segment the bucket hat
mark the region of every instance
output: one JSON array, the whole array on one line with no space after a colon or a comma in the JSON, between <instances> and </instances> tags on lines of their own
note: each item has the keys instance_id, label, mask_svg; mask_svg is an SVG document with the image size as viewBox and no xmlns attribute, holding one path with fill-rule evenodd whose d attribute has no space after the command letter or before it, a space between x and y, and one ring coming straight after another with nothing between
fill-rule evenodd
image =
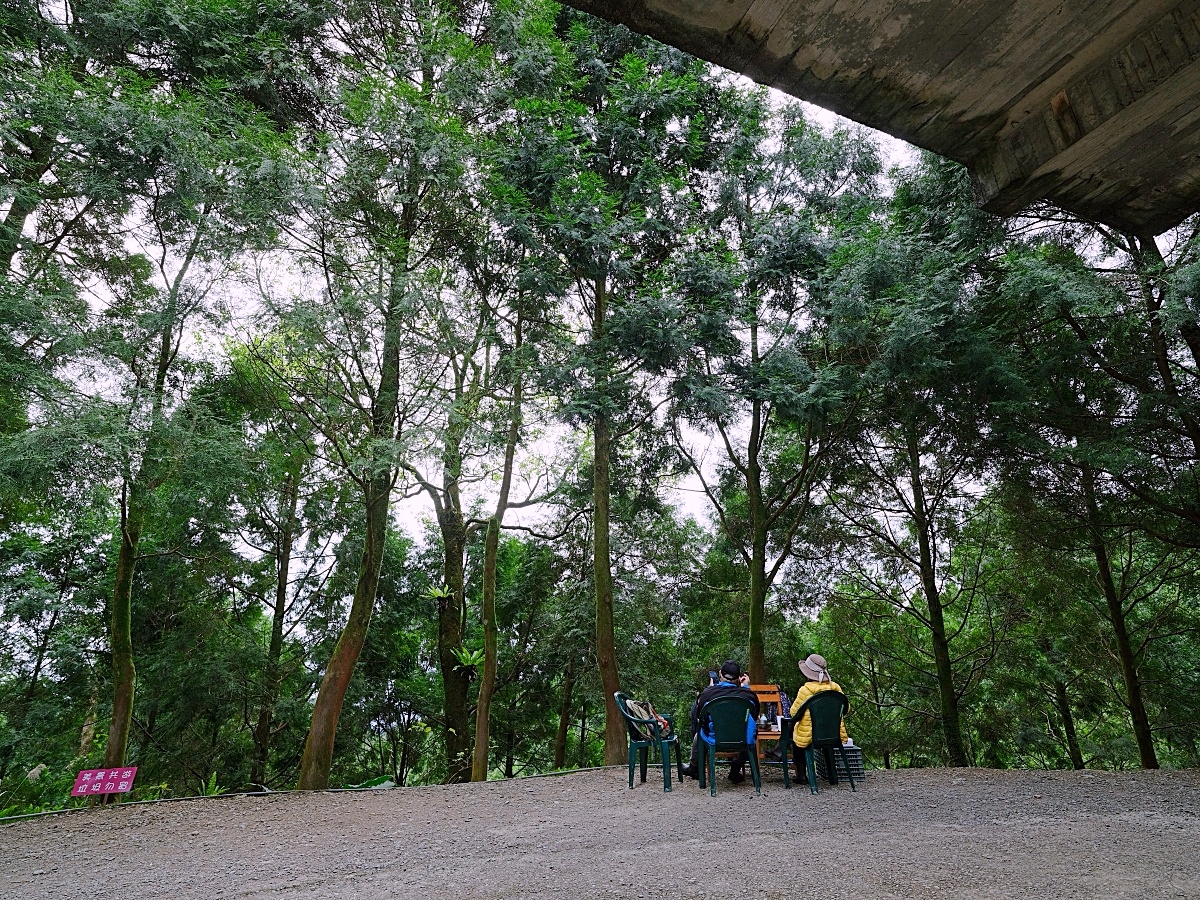
<instances>
[{"instance_id":1,"label":"bucket hat","mask_svg":"<svg viewBox=\"0 0 1200 900\"><path fill-rule=\"evenodd\" d=\"M808 656L806 659L799 662L799 667L802 673L810 680L818 682L830 682L831 678L828 672L827 663L824 657L815 653Z\"/></svg>"}]
</instances>

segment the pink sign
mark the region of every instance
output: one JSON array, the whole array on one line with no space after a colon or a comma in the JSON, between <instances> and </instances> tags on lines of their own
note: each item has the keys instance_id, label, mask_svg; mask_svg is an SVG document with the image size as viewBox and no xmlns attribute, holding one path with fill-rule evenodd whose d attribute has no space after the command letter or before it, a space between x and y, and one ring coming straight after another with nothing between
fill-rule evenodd
<instances>
[{"instance_id":1,"label":"pink sign","mask_svg":"<svg viewBox=\"0 0 1200 900\"><path fill-rule=\"evenodd\" d=\"M74 797L128 792L132 788L134 778L137 770L137 766L124 768L88 770L79 771L70 796Z\"/></svg>"}]
</instances>

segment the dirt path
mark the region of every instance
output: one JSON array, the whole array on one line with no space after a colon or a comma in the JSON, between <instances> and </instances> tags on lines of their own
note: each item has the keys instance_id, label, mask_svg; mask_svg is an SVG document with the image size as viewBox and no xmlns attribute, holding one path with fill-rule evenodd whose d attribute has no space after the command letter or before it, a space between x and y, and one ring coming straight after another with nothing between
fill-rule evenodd
<instances>
[{"instance_id":1,"label":"dirt path","mask_svg":"<svg viewBox=\"0 0 1200 900\"><path fill-rule=\"evenodd\" d=\"M845 787L826 788L815 798L805 788L785 791L776 773L768 777L762 797L721 777L715 800L691 782L667 795L652 781L628 791L623 771L606 770L549 778L376 792L229 798L88 810L0 826L0 898L394 898L622 897L827 898L1200 898L1200 772L1023 772L943 769L872 773L857 795Z\"/></svg>"}]
</instances>

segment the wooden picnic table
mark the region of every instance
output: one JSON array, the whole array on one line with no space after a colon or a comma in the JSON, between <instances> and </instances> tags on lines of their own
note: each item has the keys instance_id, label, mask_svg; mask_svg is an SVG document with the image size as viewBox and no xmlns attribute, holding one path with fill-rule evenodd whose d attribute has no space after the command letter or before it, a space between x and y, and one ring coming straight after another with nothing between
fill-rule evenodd
<instances>
[{"instance_id":1,"label":"wooden picnic table","mask_svg":"<svg viewBox=\"0 0 1200 900\"><path fill-rule=\"evenodd\" d=\"M792 723L789 710L782 708L779 685L773 684L752 684L748 686L758 699L761 711L768 710L768 704L773 705L777 714L773 717L768 717L768 724L764 729L761 725L757 733L755 748L757 760L761 768L763 761L763 742L773 742L777 744L782 741L784 735L789 733ZM766 760L771 764L778 764L782 766L785 788L790 787L790 773L788 753L782 752L780 761Z\"/></svg>"}]
</instances>

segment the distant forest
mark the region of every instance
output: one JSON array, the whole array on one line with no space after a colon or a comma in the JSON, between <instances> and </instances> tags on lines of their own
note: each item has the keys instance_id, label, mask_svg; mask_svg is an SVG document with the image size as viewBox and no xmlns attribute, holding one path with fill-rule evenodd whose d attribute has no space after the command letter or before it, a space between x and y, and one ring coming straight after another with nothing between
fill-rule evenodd
<instances>
[{"instance_id":1,"label":"distant forest","mask_svg":"<svg viewBox=\"0 0 1200 900\"><path fill-rule=\"evenodd\" d=\"M246 789L461 782L625 761L625 732L611 697L619 689L681 716L722 659L740 659L754 680L797 690L799 659L819 651L853 704L846 724L871 766L1180 767L1200 764L1200 215L1162 236L1126 234L1040 206L1005 221L975 209L966 171L932 155L889 170L869 132L817 125L804 109L682 53L545 0L7 0L0 20L0 815L65 806L76 769L138 765L136 800Z\"/></svg>"}]
</instances>

